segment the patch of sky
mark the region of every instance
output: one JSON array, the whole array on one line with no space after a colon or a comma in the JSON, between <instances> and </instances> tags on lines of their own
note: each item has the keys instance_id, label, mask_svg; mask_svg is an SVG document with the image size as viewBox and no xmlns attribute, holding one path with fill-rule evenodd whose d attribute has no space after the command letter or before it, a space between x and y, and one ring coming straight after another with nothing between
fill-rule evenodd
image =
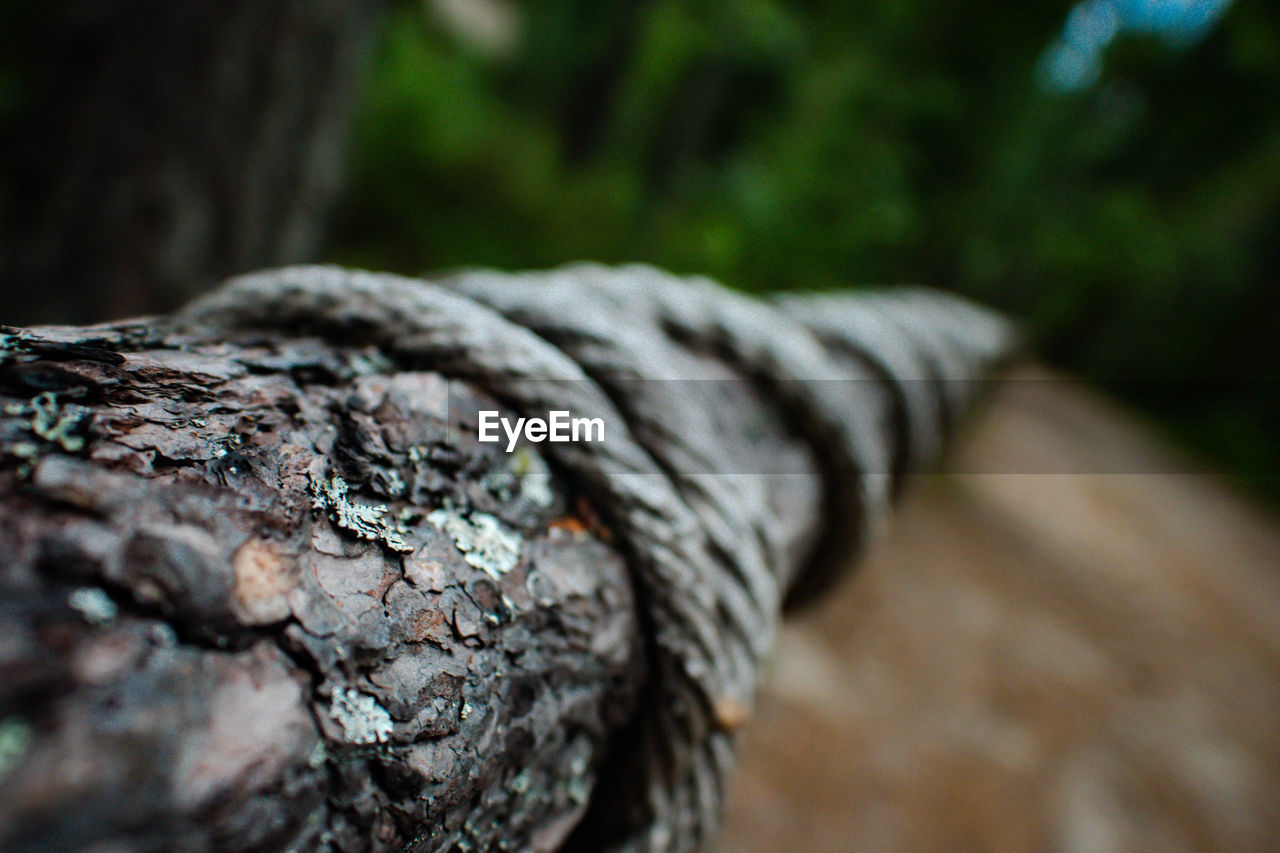
<instances>
[{"instance_id":1,"label":"patch of sky","mask_svg":"<svg viewBox=\"0 0 1280 853\"><path fill-rule=\"evenodd\" d=\"M1069 13L1061 35L1044 53L1036 70L1042 88L1056 92L1078 91L1094 84L1101 77L1103 52L1113 40L1123 34L1155 35L1174 48L1194 43L1208 33L1230 5L1231 0L1082 0Z\"/></svg>"}]
</instances>

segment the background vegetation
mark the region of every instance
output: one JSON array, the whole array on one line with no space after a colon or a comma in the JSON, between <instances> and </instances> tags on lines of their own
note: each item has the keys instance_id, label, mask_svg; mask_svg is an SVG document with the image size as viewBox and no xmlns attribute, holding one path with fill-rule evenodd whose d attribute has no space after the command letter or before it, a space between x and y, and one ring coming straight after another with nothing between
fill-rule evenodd
<instances>
[{"instance_id":1,"label":"background vegetation","mask_svg":"<svg viewBox=\"0 0 1280 853\"><path fill-rule=\"evenodd\" d=\"M1272 494L1280 496L1280 344L1276 271L1280 264L1280 9L1261 0L1239 0L1201 37L1177 46L1155 35L1121 35L1106 48L1097 80L1066 93L1046 85L1046 52L1063 34L1071 2L934 4L888 0L396 0L367 80L353 133L347 191L332 224L327 259L412 273L469 265L526 268L588 258L611 262L645 260L679 271L704 273L746 290L814 289L912 281L961 292L1022 317L1040 352L1056 365L1117 390L1198 449ZM32 36L39 3L0 9L0 152L9 162L23 137L23 109L39 105L42 41ZM1072 16L1076 29L1096 30L1099 10L1212 17L1227 0L1082 0L1095 16ZM11 171L0 180L0 220L27 215L10 209Z\"/></svg>"},{"instance_id":2,"label":"background vegetation","mask_svg":"<svg viewBox=\"0 0 1280 853\"><path fill-rule=\"evenodd\" d=\"M1265 488L1280 469L1276 263L1280 256L1280 25L1276 8L1259 0L1241 0L1196 44L1172 46L1153 36L1122 37L1108 49L1100 81L1076 92L1052 92L1036 70L1070 10L1067 4L811 0L543 0L514 7L483 4L499 14L497 36L410 3L399 7L376 62L357 127L351 190L339 218L334 259L409 272L465 265L542 266L579 258L649 261L678 271L703 273L752 291L914 281L961 292L1022 316L1043 354L1062 367L1116 388L1203 450Z\"/></svg>"}]
</instances>

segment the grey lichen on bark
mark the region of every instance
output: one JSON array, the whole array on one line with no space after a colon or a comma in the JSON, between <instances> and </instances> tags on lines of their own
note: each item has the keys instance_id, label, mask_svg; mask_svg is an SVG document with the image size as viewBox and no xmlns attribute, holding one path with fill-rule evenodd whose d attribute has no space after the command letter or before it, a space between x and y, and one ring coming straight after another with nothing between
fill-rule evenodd
<instances>
[{"instance_id":1,"label":"grey lichen on bark","mask_svg":"<svg viewBox=\"0 0 1280 853\"><path fill-rule=\"evenodd\" d=\"M369 849L553 849L581 815L607 735L629 717L646 669L629 579L617 551L574 521L574 490L553 474L549 504L527 498L508 455L448 428L447 403L481 399L479 391L425 370L398 370L374 349L298 339L190 334L162 321L153 325L41 330L9 336L0 369L0 549L4 549L0 719L27 737L1 769L0 844L5 850L80 849L99 843L125 850ZM448 504L459 518L491 517L519 547L518 561L503 574L479 570L427 513ZM343 485L318 494L316 483Z\"/></svg>"},{"instance_id":2,"label":"grey lichen on bark","mask_svg":"<svg viewBox=\"0 0 1280 853\"><path fill-rule=\"evenodd\" d=\"M905 472L924 463L1013 340L1004 322L953 298L918 290L893 295L797 297L769 306L702 279L681 280L651 268L578 265L516 276L476 271L436 283L332 268L294 268L242 277L172 317L144 323L6 332L0 343L0 546L12 557L0 574L4 590L0 743L0 840L17 850L111 844L121 849L694 850L714 832L733 754L786 598L820 591L880 527ZM603 419L608 441L525 446L514 455L478 440L474 414L535 415L556 408Z\"/></svg>"}]
</instances>

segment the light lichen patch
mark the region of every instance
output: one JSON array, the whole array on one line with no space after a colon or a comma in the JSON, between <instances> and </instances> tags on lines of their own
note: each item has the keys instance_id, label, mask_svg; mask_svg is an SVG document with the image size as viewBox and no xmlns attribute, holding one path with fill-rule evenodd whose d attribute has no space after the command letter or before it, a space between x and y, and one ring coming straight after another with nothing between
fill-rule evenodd
<instances>
[{"instance_id":1,"label":"light lichen patch","mask_svg":"<svg viewBox=\"0 0 1280 853\"><path fill-rule=\"evenodd\" d=\"M496 580L500 579L518 563L523 540L519 533L505 529L497 518L486 513L474 512L468 517L449 507L445 507L433 511L426 517L429 522L448 535L463 554L466 563L484 571Z\"/></svg>"},{"instance_id":2,"label":"light lichen patch","mask_svg":"<svg viewBox=\"0 0 1280 853\"><path fill-rule=\"evenodd\" d=\"M53 392L42 392L27 402L9 403L4 408L4 414L14 417L29 416L29 420L22 426L30 433L48 445L53 445L68 453L78 453L86 447L86 438L78 433L88 413L83 407L75 406L64 407ZM30 441L19 441L6 448L7 452L21 461L19 472L24 478L29 475L42 451L42 444Z\"/></svg>"},{"instance_id":3,"label":"light lichen patch","mask_svg":"<svg viewBox=\"0 0 1280 853\"><path fill-rule=\"evenodd\" d=\"M374 698L351 688L336 688L332 691L329 714L342 728L345 739L352 744L365 744L384 743L390 739L393 729L392 717Z\"/></svg>"},{"instance_id":4,"label":"light lichen patch","mask_svg":"<svg viewBox=\"0 0 1280 853\"><path fill-rule=\"evenodd\" d=\"M86 587L73 590L68 597L68 606L75 610L90 624L99 627L104 627L114 621L118 612L117 606L102 589L93 587Z\"/></svg>"},{"instance_id":5,"label":"light lichen patch","mask_svg":"<svg viewBox=\"0 0 1280 853\"><path fill-rule=\"evenodd\" d=\"M0 722L0 776L5 775L18 764L29 747L32 739L31 727L26 721L16 717L11 717Z\"/></svg>"},{"instance_id":6,"label":"light lichen patch","mask_svg":"<svg viewBox=\"0 0 1280 853\"><path fill-rule=\"evenodd\" d=\"M521 447L514 455L511 466L513 473L521 479L519 497L539 507L549 507L555 498L551 488L551 472L542 456L526 447Z\"/></svg>"},{"instance_id":7,"label":"light lichen patch","mask_svg":"<svg viewBox=\"0 0 1280 853\"><path fill-rule=\"evenodd\" d=\"M411 553L415 548L407 540L407 529L401 519L388 515L389 511L387 505L357 503L348 498L349 487L345 480L335 474L327 480L318 479L313 475L310 481L313 508L319 511L326 511L337 526L363 539L381 543L394 552Z\"/></svg>"},{"instance_id":8,"label":"light lichen patch","mask_svg":"<svg viewBox=\"0 0 1280 853\"><path fill-rule=\"evenodd\" d=\"M12 352L23 352L30 342L37 340L36 336L26 330L18 329L11 332L0 333L0 363L8 358L8 354Z\"/></svg>"},{"instance_id":9,"label":"light lichen patch","mask_svg":"<svg viewBox=\"0 0 1280 853\"><path fill-rule=\"evenodd\" d=\"M29 426L34 434L48 442L59 445L62 449L70 453L77 453L85 447L85 439L71 432L79 426L84 413L72 411L63 411L53 392L44 392L32 399L28 405L32 418Z\"/></svg>"}]
</instances>

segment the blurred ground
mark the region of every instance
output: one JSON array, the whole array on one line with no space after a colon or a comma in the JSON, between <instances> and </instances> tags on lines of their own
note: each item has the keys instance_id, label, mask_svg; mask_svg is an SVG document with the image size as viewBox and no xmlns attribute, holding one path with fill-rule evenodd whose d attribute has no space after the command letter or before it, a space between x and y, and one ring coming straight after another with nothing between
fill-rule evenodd
<instances>
[{"instance_id":1,"label":"blurred ground","mask_svg":"<svg viewBox=\"0 0 1280 853\"><path fill-rule=\"evenodd\" d=\"M912 487L890 534L836 595L786 627L756 718L746 733L725 829L715 851L1080 851L1280 851L1280 524L1206 473L1096 473L1187 468L1127 414L1075 385L1042 381L1046 374L1028 368L1007 384L973 424L946 467L951 471L1095 473L968 473L924 477Z\"/></svg>"}]
</instances>

